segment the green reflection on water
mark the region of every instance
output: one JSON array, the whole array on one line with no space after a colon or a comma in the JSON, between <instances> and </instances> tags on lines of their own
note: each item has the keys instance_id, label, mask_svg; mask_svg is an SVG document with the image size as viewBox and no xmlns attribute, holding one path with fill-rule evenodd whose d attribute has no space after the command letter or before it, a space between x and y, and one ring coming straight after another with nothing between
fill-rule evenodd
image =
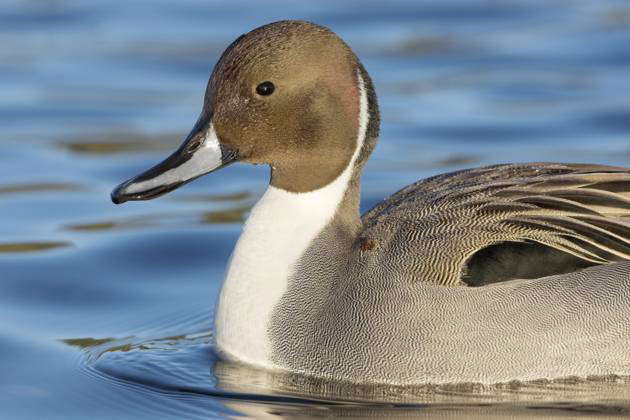
<instances>
[{"instance_id":1,"label":"green reflection on water","mask_svg":"<svg viewBox=\"0 0 630 420\"><path fill-rule=\"evenodd\" d=\"M84 191L83 187L77 184L66 183L42 182L40 183L7 184L9 185L0 186L0 194L30 193L35 192L60 191Z\"/></svg>"},{"instance_id":2,"label":"green reflection on water","mask_svg":"<svg viewBox=\"0 0 630 420\"><path fill-rule=\"evenodd\" d=\"M232 223L240 223L244 222L246 216L251 207L252 206L243 206L240 207L216 211L207 212L203 214L202 219L202 223L209 224Z\"/></svg>"},{"instance_id":3,"label":"green reflection on water","mask_svg":"<svg viewBox=\"0 0 630 420\"><path fill-rule=\"evenodd\" d=\"M42 251L47 250L65 247L69 247L73 245L71 242L59 241L51 241L49 242L26 242L4 243L0 243L0 253L22 253Z\"/></svg>"},{"instance_id":4,"label":"green reflection on water","mask_svg":"<svg viewBox=\"0 0 630 420\"><path fill-rule=\"evenodd\" d=\"M84 338L68 339L61 339L62 342L71 346L80 348L85 349L111 342L115 340L115 338L110 337L99 339L88 337Z\"/></svg>"},{"instance_id":5,"label":"green reflection on water","mask_svg":"<svg viewBox=\"0 0 630 420\"><path fill-rule=\"evenodd\" d=\"M65 230L74 231L88 232L112 230L123 229L128 229L142 227L146 227L151 226L151 223L138 219L133 220L123 221L122 222L114 221L107 221L90 223L80 224L71 224L64 227Z\"/></svg>"},{"instance_id":6,"label":"green reflection on water","mask_svg":"<svg viewBox=\"0 0 630 420\"><path fill-rule=\"evenodd\" d=\"M111 133L92 137L78 138L71 141L60 141L59 146L68 150L74 153L88 155L102 156L118 154L170 150L184 137L181 133L171 133L155 135L146 135L138 133Z\"/></svg>"},{"instance_id":7,"label":"green reflection on water","mask_svg":"<svg viewBox=\"0 0 630 420\"><path fill-rule=\"evenodd\" d=\"M189 195L182 197L178 197L176 201L197 202L237 202L242 201L253 198L253 194L248 191L242 191L238 192L225 194L201 194Z\"/></svg>"},{"instance_id":8,"label":"green reflection on water","mask_svg":"<svg viewBox=\"0 0 630 420\"><path fill-rule=\"evenodd\" d=\"M68 224L62 227L63 230L77 232L95 232L136 229L139 228L152 228L160 226L185 226L201 224L211 224L242 223L245 219L247 214L251 208L250 204L224 209L204 212L199 215L195 214L192 218L189 213L179 213L157 214L146 215L129 217L121 220L108 220L85 223L76 223Z\"/></svg>"}]
</instances>

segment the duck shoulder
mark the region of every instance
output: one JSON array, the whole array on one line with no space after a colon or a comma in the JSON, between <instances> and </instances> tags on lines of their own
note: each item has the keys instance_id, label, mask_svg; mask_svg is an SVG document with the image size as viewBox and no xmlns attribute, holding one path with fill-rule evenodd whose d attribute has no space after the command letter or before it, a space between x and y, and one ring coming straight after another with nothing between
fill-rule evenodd
<instances>
[{"instance_id":1,"label":"duck shoulder","mask_svg":"<svg viewBox=\"0 0 630 420\"><path fill-rule=\"evenodd\" d=\"M381 269L393 273L403 273L402 277L433 282L444 285L462 285L477 286L520 278L534 278L577 271L586 267L630 259L630 170L626 168L585 164L529 163L525 164L506 164L458 171L429 178L407 186L373 208L362 217L364 229L359 237L358 246Z\"/></svg>"}]
</instances>

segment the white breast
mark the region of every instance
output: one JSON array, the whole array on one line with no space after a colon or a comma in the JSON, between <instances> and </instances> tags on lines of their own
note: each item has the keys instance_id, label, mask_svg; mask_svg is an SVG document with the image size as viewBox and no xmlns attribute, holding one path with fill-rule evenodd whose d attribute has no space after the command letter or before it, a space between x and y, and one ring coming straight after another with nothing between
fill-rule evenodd
<instances>
[{"instance_id":1,"label":"white breast","mask_svg":"<svg viewBox=\"0 0 630 420\"><path fill-rule=\"evenodd\" d=\"M348 166L333 182L318 190L306 193L293 193L270 186L258 203L253 208L233 253L218 304L215 324L217 349L226 357L262 367L273 368L269 355L269 343L267 337L267 328L273 309L285 291L295 264L316 237L334 216L347 188L354 164L363 145L368 121L368 102L362 78L358 73L360 93L360 115L357 146Z\"/></svg>"}]
</instances>

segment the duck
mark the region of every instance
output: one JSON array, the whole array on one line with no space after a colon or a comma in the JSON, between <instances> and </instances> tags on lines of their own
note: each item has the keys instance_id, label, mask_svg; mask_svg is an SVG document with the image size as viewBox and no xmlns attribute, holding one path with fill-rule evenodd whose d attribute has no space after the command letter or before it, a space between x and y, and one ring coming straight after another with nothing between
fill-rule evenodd
<instances>
[{"instance_id":1,"label":"duck","mask_svg":"<svg viewBox=\"0 0 630 420\"><path fill-rule=\"evenodd\" d=\"M379 136L380 119L376 93L369 75L351 48L329 28L305 21L289 20L266 24L239 37L222 53L209 78L201 114L181 146L164 161L114 188L110 198L116 203L157 198L197 178L239 162L270 166L269 186L249 214L229 261L214 317L214 345L222 360L272 372L285 372L356 384L414 385L432 383L492 383L600 375L630 375L630 169L596 164L547 162L500 164L437 175L405 187L360 215L360 177Z\"/></svg>"}]
</instances>

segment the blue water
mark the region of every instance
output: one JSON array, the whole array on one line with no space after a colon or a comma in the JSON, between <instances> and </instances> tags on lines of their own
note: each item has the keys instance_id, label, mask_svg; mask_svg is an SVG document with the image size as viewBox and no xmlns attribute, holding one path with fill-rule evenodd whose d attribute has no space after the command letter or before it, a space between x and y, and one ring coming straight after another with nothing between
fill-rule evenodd
<instances>
[{"instance_id":1,"label":"blue water","mask_svg":"<svg viewBox=\"0 0 630 420\"><path fill-rule=\"evenodd\" d=\"M491 416L629 415L630 382L622 378L595 378L493 387L459 386L410 389L373 389L314 383L299 378L272 376L237 367L217 365L212 348L212 309L222 281L222 273L247 211L265 188L267 168L236 165L154 201L115 206L108 200L111 187L159 161L177 146L198 116L208 75L222 50L241 33L274 20L299 17L329 26L351 45L371 74L379 95L383 122L381 140L364 174L364 209L400 188L422 177L459 168L509 161L564 161L630 165L630 4L626 1L438 0L270 2L180 0L39 1L5 0L0 4L0 371L0 417L9 419L156 418L209 418L242 415L256 417L418 417L436 415L469 418Z\"/></svg>"}]
</instances>

